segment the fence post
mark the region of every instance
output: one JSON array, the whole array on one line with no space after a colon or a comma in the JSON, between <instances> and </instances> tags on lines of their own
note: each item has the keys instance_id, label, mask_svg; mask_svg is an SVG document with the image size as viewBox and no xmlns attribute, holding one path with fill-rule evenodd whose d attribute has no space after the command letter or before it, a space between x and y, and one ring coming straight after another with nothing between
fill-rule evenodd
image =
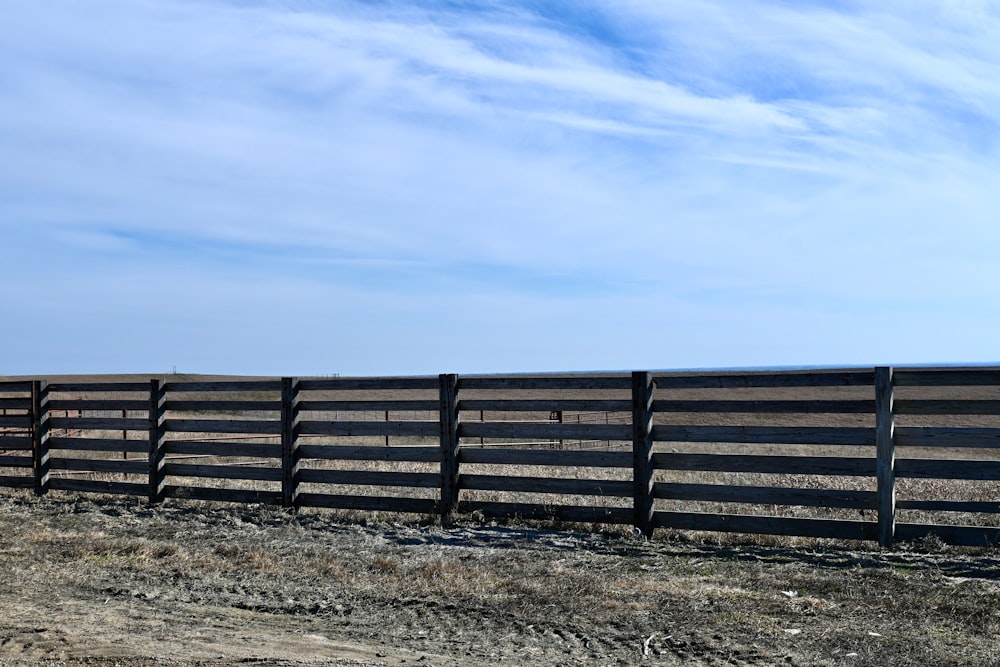
<instances>
[{"instance_id":1,"label":"fence post","mask_svg":"<svg viewBox=\"0 0 1000 667\"><path fill-rule=\"evenodd\" d=\"M49 408L49 397L48 382L43 380L32 381L31 389L32 401L32 441L34 488L35 494L40 496L45 494L49 491L50 454L48 446L50 417Z\"/></svg>"},{"instance_id":2,"label":"fence post","mask_svg":"<svg viewBox=\"0 0 1000 667\"><path fill-rule=\"evenodd\" d=\"M633 473L634 493L634 527L647 537L652 536L654 512L652 450L652 421L653 417L652 402L654 384L651 372L637 371L632 374Z\"/></svg>"},{"instance_id":3,"label":"fence post","mask_svg":"<svg viewBox=\"0 0 1000 667\"><path fill-rule=\"evenodd\" d=\"M165 385L162 379L151 379L148 414L149 423L148 442L149 447L148 466L148 501L152 504L162 501L165 482L165 436L164 423L166 399Z\"/></svg>"},{"instance_id":4,"label":"fence post","mask_svg":"<svg viewBox=\"0 0 1000 667\"><path fill-rule=\"evenodd\" d=\"M295 378L282 378L281 413L282 430L281 435L282 461L282 505L286 508L295 507L297 501L299 478L298 470L299 460L296 423L299 411L299 380Z\"/></svg>"},{"instance_id":5,"label":"fence post","mask_svg":"<svg viewBox=\"0 0 1000 667\"><path fill-rule=\"evenodd\" d=\"M441 460L441 492L440 513L443 520L456 510L459 496L459 445L458 428L459 422L458 399L458 376L454 374L441 374L439 378L440 384L440 438Z\"/></svg>"},{"instance_id":6,"label":"fence post","mask_svg":"<svg viewBox=\"0 0 1000 667\"><path fill-rule=\"evenodd\" d=\"M889 367L875 367L876 440L878 525L878 538L880 547L890 547L894 539L896 517L895 496L895 454L893 398L893 369Z\"/></svg>"}]
</instances>

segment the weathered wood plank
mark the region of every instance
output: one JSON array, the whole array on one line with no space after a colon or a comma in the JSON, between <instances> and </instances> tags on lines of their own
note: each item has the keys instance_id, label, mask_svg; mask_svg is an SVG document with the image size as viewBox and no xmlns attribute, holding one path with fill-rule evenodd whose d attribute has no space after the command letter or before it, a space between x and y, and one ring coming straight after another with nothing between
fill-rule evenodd
<instances>
[{"instance_id":1,"label":"weathered wood plank","mask_svg":"<svg viewBox=\"0 0 1000 667\"><path fill-rule=\"evenodd\" d=\"M282 493L278 491L270 491L238 489L214 488L170 485L166 485L163 489L163 497L182 499L227 502L246 504L259 504L280 505L282 501Z\"/></svg>"},{"instance_id":2,"label":"weathered wood plank","mask_svg":"<svg viewBox=\"0 0 1000 667\"><path fill-rule=\"evenodd\" d=\"M893 369L889 367L875 367L876 439L876 467L879 546L887 548L893 544L896 519L895 500L895 449L896 443L893 407L894 403Z\"/></svg>"},{"instance_id":3,"label":"weathered wood plank","mask_svg":"<svg viewBox=\"0 0 1000 667\"><path fill-rule=\"evenodd\" d=\"M654 417L653 406L654 383L651 373L637 371L632 374L632 443L633 465L632 475L633 495L633 526L647 537L652 537L653 527L654 497L653 492L655 468L652 463L652 426Z\"/></svg>"},{"instance_id":4,"label":"weathered wood plank","mask_svg":"<svg viewBox=\"0 0 1000 667\"><path fill-rule=\"evenodd\" d=\"M128 452L133 453L147 453L149 444L144 440L96 439L72 437L52 437L48 439L49 450L113 452L118 453Z\"/></svg>"},{"instance_id":5,"label":"weathered wood plank","mask_svg":"<svg viewBox=\"0 0 1000 667\"><path fill-rule=\"evenodd\" d=\"M657 511L654 516L655 527L685 530L758 534L856 540L877 540L877 524L873 522L821 519L722 514L671 512Z\"/></svg>"},{"instance_id":6,"label":"weathered wood plank","mask_svg":"<svg viewBox=\"0 0 1000 667\"><path fill-rule=\"evenodd\" d=\"M495 448L461 447L459 453L459 461L463 464L520 465L583 467L629 468L633 466L633 456L631 451L621 451L607 452L603 451L553 450L547 449L535 450Z\"/></svg>"},{"instance_id":7,"label":"weathered wood plank","mask_svg":"<svg viewBox=\"0 0 1000 667\"><path fill-rule=\"evenodd\" d=\"M419 473L383 471L336 470L315 469L300 469L300 483L334 484L341 485L432 488L438 488L441 482L440 473Z\"/></svg>"},{"instance_id":8,"label":"weathered wood plank","mask_svg":"<svg viewBox=\"0 0 1000 667\"><path fill-rule=\"evenodd\" d=\"M896 459L896 476L900 478L945 479L979 480L992 481L1000 480L1000 461L962 460L927 459Z\"/></svg>"},{"instance_id":9,"label":"weathered wood plank","mask_svg":"<svg viewBox=\"0 0 1000 667\"><path fill-rule=\"evenodd\" d=\"M458 376L454 374L440 374L439 379L439 406L438 419L439 425L440 475L439 479L440 491L439 512L445 522L454 511L458 502L460 485L459 481L460 461L459 457L460 443L459 435Z\"/></svg>"},{"instance_id":10,"label":"weathered wood plank","mask_svg":"<svg viewBox=\"0 0 1000 667\"><path fill-rule=\"evenodd\" d=\"M893 412L898 415L1000 415L1000 400L962 400L896 399Z\"/></svg>"},{"instance_id":11,"label":"weathered wood plank","mask_svg":"<svg viewBox=\"0 0 1000 667\"><path fill-rule=\"evenodd\" d=\"M430 412L437 413L439 407L437 401L429 400L301 400L299 404L299 410L303 412L314 411L337 412L380 412L389 411Z\"/></svg>"},{"instance_id":12,"label":"weathered wood plank","mask_svg":"<svg viewBox=\"0 0 1000 667\"><path fill-rule=\"evenodd\" d=\"M958 546L981 547L1000 545L1000 528L927 524L909 524L899 523L897 527L896 534L898 540L907 541L915 541L931 536L936 536L947 544Z\"/></svg>"},{"instance_id":13,"label":"weathered wood plank","mask_svg":"<svg viewBox=\"0 0 1000 667\"><path fill-rule=\"evenodd\" d=\"M991 502L987 501L954 501L932 500L898 500L896 505L898 509L926 511L941 511L975 513L1000 513L1000 501Z\"/></svg>"},{"instance_id":14,"label":"weathered wood plank","mask_svg":"<svg viewBox=\"0 0 1000 667\"><path fill-rule=\"evenodd\" d=\"M660 470L691 470L721 472L735 472L848 476L874 476L876 471L876 462L874 458L812 456L806 457L796 456L672 453L659 452L653 454L653 465Z\"/></svg>"},{"instance_id":15,"label":"weathered wood plank","mask_svg":"<svg viewBox=\"0 0 1000 667\"><path fill-rule=\"evenodd\" d=\"M49 488L50 472L50 452L48 447L50 415L48 405L50 398L47 382L43 380L36 380L31 383L32 412L34 421L32 431L32 451L33 459L32 464L34 476L34 493L40 496L46 494Z\"/></svg>"},{"instance_id":16,"label":"weathered wood plank","mask_svg":"<svg viewBox=\"0 0 1000 667\"><path fill-rule=\"evenodd\" d=\"M84 472L116 473L129 474L147 474L148 461L134 461L115 459L92 459L60 458L52 457L50 463L50 470L60 470Z\"/></svg>"},{"instance_id":17,"label":"weathered wood plank","mask_svg":"<svg viewBox=\"0 0 1000 667\"><path fill-rule=\"evenodd\" d=\"M164 432L201 433L217 433L251 435L281 435L281 424L279 420L268 421L264 420L239 420L189 419L165 419L163 424Z\"/></svg>"},{"instance_id":18,"label":"weathered wood plank","mask_svg":"<svg viewBox=\"0 0 1000 667\"><path fill-rule=\"evenodd\" d=\"M633 520L633 508L617 508L561 505L555 506L544 504L482 501L459 501L458 511L463 514L479 513L486 517L495 518L515 518L527 520L556 520L561 521L612 524L631 524Z\"/></svg>"},{"instance_id":19,"label":"weathered wood plank","mask_svg":"<svg viewBox=\"0 0 1000 667\"><path fill-rule=\"evenodd\" d=\"M378 496L355 496L311 493L299 493L299 506L304 507L311 507L348 510L392 512L419 514L433 514L437 512L437 501L428 499Z\"/></svg>"},{"instance_id":20,"label":"weathered wood plank","mask_svg":"<svg viewBox=\"0 0 1000 667\"><path fill-rule=\"evenodd\" d=\"M627 400L593 399L497 399L489 400L465 399L459 401L459 410L464 411L516 412L553 412L558 411L581 412L613 412L630 413L632 408L631 402Z\"/></svg>"},{"instance_id":21,"label":"weathered wood plank","mask_svg":"<svg viewBox=\"0 0 1000 667\"><path fill-rule=\"evenodd\" d=\"M750 414L872 414L875 410L875 403L870 400L657 400L653 402L653 412L672 413L727 413Z\"/></svg>"},{"instance_id":22,"label":"weathered wood plank","mask_svg":"<svg viewBox=\"0 0 1000 667\"><path fill-rule=\"evenodd\" d=\"M281 380L262 380L250 381L241 381L181 382L166 382L164 386L166 391L170 393L200 393L223 392L231 393L248 392L281 392Z\"/></svg>"},{"instance_id":23,"label":"weathered wood plank","mask_svg":"<svg viewBox=\"0 0 1000 667\"><path fill-rule=\"evenodd\" d=\"M652 430L653 440L660 442L721 443L826 445L861 446L875 446L875 429L865 427L817 427L795 426L712 426L690 425L656 425Z\"/></svg>"},{"instance_id":24,"label":"weathered wood plank","mask_svg":"<svg viewBox=\"0 0 1000 667\"><path fill-rule=\"evenodd\" d=\"M53 477L50 482L50 488L55 490L91 493L130 495L141 496L146 495L147 488L145 484L114 481L88 480L83 479Z\"/></svg>"},{"instance_id":25,"label":"weathered wood plank","mask_svg":"<svg viewBox=\"0 0 1000 667\"><path fill-rule=\"evenodd\" d=\"M238 457L271 458L276 459L281 458L282 453L280 445L276 444L251 443L230 441L165 441L164 446L165 454L176 455L202 455L222 457Z\"/></svg>"},{"instance_id":26,"label":"weathered wood plank","mask_svg":"<svg viewBox=\"0 0 1000 667\"><path fill-rule=\"evenodd\" d=\"M946 427L897 427L895 433L896 446L935 447L976 448L1000 448L1000 428Z\"/></svg>"},{"instance_id":27,"label":"weathered wood plank","mask_svg":"<svg viewBox=\"0 0 1000 667\"><path fill-rule=\"evenodd\" d=\"M34 485L34 480L33 476L29 475L20 476L0 475L0 487L9 488L26 488L31 489Z\"/></svg>"},{"instance_id":28,"label":"weathered wood plank","mask_svg":"<svg viewBox=\"0 0 1000 667\"><path fill-rule=\"evenodd\" d=\"M146 393L148 390L148 383L142 382L69 382L65 383L49 383L48 388L50 393L122 393L137 392Z\"/></svg>"},{"instance_id":29,"label":"weathered wood plank","mask_svg":"<svg viewBox=\"0 0 1000 667\"><path fill-rule=\"evenodd\" d=\"M300 390L304 392L318 391L385 390L389 391L406 390L438 390L438 379L435 375L428 377L403 377L304 379L300 380Z\"/></svg>"},{"instance_id":30,"label":"weathered wood plank","mask_svg":"<svg viewBox=\"0 0 1000 667\"><path fill-rule=\"evenodd\" d=\"M631 378L627 376L565 376L561 377L541 376L499 376L495 377L459 377L458 391L474 390L629 390L631 386Z\"/></svg>"},{"instance_id":31,"label":"weathered wood plank","mask_svg":"<svg viewBox=\"0 0 1000 667\"><path fill-rule=\"evenodd\" d=\"M551 422L461 422L458 429L459 437L466 438L522 439L549 440L597 440L631 442L632 437L632 426L628 424L562 424Z\"/></svg>"},{"instance_id":32,"label":"weathered wood plank","mask_svg":"<svg viewBox=\"0 0 1000 667\"><path fill-rule=\"evenodd\" d=\"M438 437L440 428L438 421L337 421L339 422L301 420L297 425L299 435L360 436L413 436Z\"/></svg>"},{"instance_id":33,"label":"weathered wood plank","mask_svg":"<svg viewBox=\"0 0 1000 667\"><path fill-rule=\"evenodd\" d=\"M233 412L279 412L281 407L280 401L245 400L172 400L166 400L165 409L169 411L186 412L197 412L213 414Z\"/></svg>"},{"instance_id":34,"label":"weathered wood plank","mask_svg":"<svg viewBox=\"0 0 1000 667\"><path fill-rule=\"evenodd\" d=\"M919 370L895 369L894 382L897 387L909 386L939 387L970 386L1000 386L1000 369L990 368L982 369L953 369Z\"/></svg>"},{"instance_id":35,"label":"weathered wood plank","mask_svg":"<svg viewBox=\"0 0 1000 667\"><path fill-rule=\"evenodd\" d=\"M811 372L781 372L775 373L763 372L706 374L692 375L654 375L654 381L659 389L748 388L819 387L857 386L871 386L875 383L873 370L860 370L858 371Z\"/></svg>"},{"instance_id":36,"label":"weathered wood plank","mask_svg":"<svg viewBox=\"0 0 1000 667\"><path fill-rule=\"evenodd\" d=\"M280 445L281 461L282 507L287 508L294 508L300 479L299 472L299 460L298 441L296 425L299 417L299 388L297 378L285 377L282 381L282 388L280 417L281 421L281 441Z\"/></svg>"},{"instance_id":37,"label":"weathered wood plank","mask_svg":"<svg viewBox=\"0 0 1000 667\"><path fill-rule=\"evenodd\" d=\"M148 410L148 400L117 400L75 399L71 400L61 399L51 399L49 407L52 411L70 411L93 410L118 411L123 410L144 411Z\"/></svg>"},{"instance_id":38,"label":"weathered wood plank","mask_svg":"<svg viewBox=\"0 0 1000 667\"><path fill-rule=\"evenodd\" d=\"M633 497L633 486L631 481L588 479L569 479L534 477L463 474L459 478L460 489L528 493L536 493L574 495L585 495L611 497Z\"/></svg>"},{"instance_id":39,"label":"weathered wood plank","mask_svg":"<svg viewBox=\"0 0 1000 667\"><path fill-rule=\"evenodd\" d=\"M50 421L50 429L104 430L120 430L141 431L145 432L148 428L148 419L112 417L114 418L72 417L51 416Z\"/></svg>"},{"instance_id":40,"label":"weathered wood plank","mask_svg":"<svg viewBox=\"0 0 1000 667\"><path fill-rule=\"evenodd\" d=\"M17 436L5 435L0 435L0 449L7 450L18 450L16 451L26 450L30 451L32 448L32 444L30 435Z\"/></svg>"},{"instance_id":41,"label":"weathered wood plank","mask_svg":"<svg viewBox=\"0 0 1000 667\"><path fill-rule=\"evenodd\" d=\"M147 413L148 423L147 443L148 447L147 460L147 496L149 504L155 504L161 502L165 480L164 467L166 458L165 445L165 433L163 427L165 416L166 393L164 389L164 381L154 378L150 382Z\"/></svg>"},{"instance_id":42,"label":"weathered wood plank","mask_svg":"<svg viewBox=\"0 0 1000 667\"><path fill-rule=\"evenodd\" d=\"M164 473L169 477L197 477L236 480L274 481L281 481L281 469L276 467L241 466L237 465L181 464L167 462L164 466Z\"/></svg>"},{"instance_id":43,"label":"weathered wood plank","mask_svg":"<svg viewBox=\"0 0 1000 667\"><path fill-rule=\"evenodd\" d=\"M21 467L29 469L33 467L33 457L29 456L18 456L4 455L0 457L0 467L6 468Z\"/></svg>"},{"instance_id":44,"label":"weathered wood plank","mask_svg":"<svg viewBox=\"0 0 1000 667\"><path fill-rule=\"evenodd\" d=\"M397 461L438 463L440 459L440 452L438 447L407 447L319 445L309 445L303 444L299 446L300 459L342 460L349 461Z\"/></svg>"},{"instance_id":45,"label":"weathered wood plank","mask_svg":"<svg viewBox=\"0 0 1000 667\"><path fill-rule=\"evenodd\" d=\"M812 489L754 486L735 486L711 484L665 483L655 483L653 492L656 498L700 502L721 502L747 504L762 504L857 509L876 509L877 497L875 492L837 489Z\"/></svg>"}]
</instances>

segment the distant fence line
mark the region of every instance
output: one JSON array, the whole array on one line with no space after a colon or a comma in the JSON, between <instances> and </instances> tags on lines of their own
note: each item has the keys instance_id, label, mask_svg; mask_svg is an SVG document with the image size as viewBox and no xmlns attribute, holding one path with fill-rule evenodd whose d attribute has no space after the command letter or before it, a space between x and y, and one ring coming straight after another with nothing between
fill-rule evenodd
<instances>
[{"instance_id":1,"label":"distant fence line","mask_svg":"<svg viewBox=\"0 0 1000 667\"><path fill-rule=\"evenodd\" d=\"M1000 400L988 397L895 399L896 388L1000 388L1000 369L898 369L878 367L871 369L722 373L656 373L640 371L625 375L515 376L296 379L198 382L0 382L0 467L12 474L0 475L0 486L32 488L39 496L53 490L141 495L153 504L169 497L275 505L450 515L456 512L632 525L647 536L658 528L869 540L884 546L934 535L952 545L1000 544L1000 529L993 525L954 525L899 522L900 509L1000 515L1000 500L895 499L897 479L1000 481L1000 461L897 457L898 447L1000 449L1000 426L896 425L897 417L1000 416ZM675 482L669 474L688 471L873 478L875 490ZM808 507L871 512L877 520L658 510L656 500ZM805 445L870 453L860 456L664 451L664 447L678 445ZM853 425L745 425L739 416L766 415L838 415ZM595 500L590 504L463 499L463 491L581 496ZM622 445L605 451L590 449L527 449L516 444L523 441L605 441ZM702 390L774 390L771 397L694 396L661 398L658 394ZM615 479L559 477L545 468L616 470ZM423 471L339 469L335 466L366 462L414 464ZM572 411L616 415L615 419L567 421L552 416ZM397 496L370 489L432 489L433 497ZM359 438L405 438L404 446L356 444ZM500 474L504 466L542 467L541 475ZM198 479L238 481L243 489L197 485ZM73 473L121 475L124 481L74 478ZM231 463L179 463L182 457L231 459ZM548 416L534 420L509 417L534 413ZM697 423L672 423L671 414Z\"/></svg>"}]
</instances>

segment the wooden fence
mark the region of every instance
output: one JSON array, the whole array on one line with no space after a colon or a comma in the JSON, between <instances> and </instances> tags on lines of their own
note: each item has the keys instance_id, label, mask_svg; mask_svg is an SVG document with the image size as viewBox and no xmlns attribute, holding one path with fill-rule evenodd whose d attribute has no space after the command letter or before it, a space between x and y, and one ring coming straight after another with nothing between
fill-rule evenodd
<instances>
[{"instance_id":1,"label":"wooden fence","mask_svg":"<svg viewBox=\"0 0 1000 667\"><path fill-rule=\"evenodd\" d=\"M1000 399L1000 369L878 369L723 373L633 373L629 375L514 376L297 379L197 382L184 381L48 383L44 381L0 383L0 486L145 496L152 503L168 498L447 515L454 513L630 524L647 535L657 528L877 541L881 545L933 536L953 545L1000 544ZM564 414L603 414L605 419L565 420Z\"/></svg>"}]
</instances>

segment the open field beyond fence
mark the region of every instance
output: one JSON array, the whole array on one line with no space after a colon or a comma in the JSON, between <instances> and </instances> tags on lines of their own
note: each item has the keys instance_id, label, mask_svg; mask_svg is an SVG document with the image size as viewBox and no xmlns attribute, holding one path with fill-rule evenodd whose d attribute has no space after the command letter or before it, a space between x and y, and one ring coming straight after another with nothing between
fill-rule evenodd
<instances>
[{"instance_id":1,"label":"open field beyond fence","mask_svg":"<svg viewBox=\"0 0 1000 667\"><path fill-rule=\"evenodd\" d=\"M973 546L1000 544L1000 369L896 369L880 367L783 372L649 373L592 375L228 380L196 381L174 378L133 381L76 380L0 382L0 487L139 495L154 503L173 498L369 511L539 519L631 525L648 535L656 529L727 532L875 541L883 545L935 536L946 543Z\"/></svg>"}]
</instances>

